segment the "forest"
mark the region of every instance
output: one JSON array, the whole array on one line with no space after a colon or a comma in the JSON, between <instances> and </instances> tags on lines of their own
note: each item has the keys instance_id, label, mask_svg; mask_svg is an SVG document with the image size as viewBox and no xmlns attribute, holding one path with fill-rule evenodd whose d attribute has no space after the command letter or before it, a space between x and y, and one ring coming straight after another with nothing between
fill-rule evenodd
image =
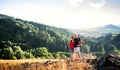
<instances>
[{"instance_id":1,"label":"forest","mask_svg":"<svg viewBox=\"0 0 120 70\"><path fill-rule=\"evenodd\" d=\"M68 47L71 37L74 33L67 29L61 28L59 28L52 26L45 25L41 23L25 20L6 15L0 14L0 59L18 59L35 58L51 58L68 57L69 55L69 51ZM84 42L83 46L81 48L81 52L86 53L91 53L97 56L101 56L105 54L110 53L118 55L120 55L120 34L117 34L109 33L104 36L99 37L97 38L85 37L81 35L79 35L80 37Z\"/></svg>"}]
</instances>

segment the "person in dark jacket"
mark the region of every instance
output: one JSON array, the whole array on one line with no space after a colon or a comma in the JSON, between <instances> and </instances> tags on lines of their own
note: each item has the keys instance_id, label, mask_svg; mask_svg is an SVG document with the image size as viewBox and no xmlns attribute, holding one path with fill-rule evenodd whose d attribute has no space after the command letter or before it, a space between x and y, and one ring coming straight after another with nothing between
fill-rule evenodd
<instances>
[{"instance_id":1,"label":"person in dark jacket","mask_svg":"<svg viewBox=\"0 0 120 70\"><path fill-rule=\"evenodd\" d=\"M74 43L74 49L75 59L78 60L80 59L80 62L81 60L80 48L82 45L82 41L78 36L78 34L75 34Z\"/></svg>"}]
</instances>

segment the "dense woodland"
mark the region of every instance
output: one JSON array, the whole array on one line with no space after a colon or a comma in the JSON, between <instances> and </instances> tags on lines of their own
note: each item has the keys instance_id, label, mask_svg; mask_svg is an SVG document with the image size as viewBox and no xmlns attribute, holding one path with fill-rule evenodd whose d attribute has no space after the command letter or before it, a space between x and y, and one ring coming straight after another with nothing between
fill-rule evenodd
<instances>
[{"instance_id":1,"label":"dense woodland","mask_svg":"<svg viewBox=\"0 0 120 70\"><path fill-rule=\"evenodd\" d=\"M0 15L0 58L3 59L15 59L32 58L59 58L60 56L64 57L68 57L69 55L68 44L73 34L72 32L66 29L53 27L54 26L50 26L35 22L31 21L28 21L20 19L5 15L1 14ZM84 43L83 47L81 49L82 52L87 53L92 53L98 56L100 56L107 53L111 53L115 54L120 55L120 34L113 34L109 33L105 35L107 36L102 36L98 38L93 38L87 37L89 38L80 35L81 39L83 39Z\"/></svg>"}]
</instances>

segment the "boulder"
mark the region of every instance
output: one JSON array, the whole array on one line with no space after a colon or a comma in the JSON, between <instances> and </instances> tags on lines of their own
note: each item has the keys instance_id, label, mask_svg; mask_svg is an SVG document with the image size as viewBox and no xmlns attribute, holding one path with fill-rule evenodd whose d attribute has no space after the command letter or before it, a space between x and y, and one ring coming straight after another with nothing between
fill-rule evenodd
<instances>
[{"instance_id":1,"label":"boulder","mask_svg":"<svg viewBox=\"0 0 120 70\"><path fill-rule=\"evenodd\" d=\"M97 62L98 62L97 66L97 70L120 70L120 57L117 56L112 54L107 54L105 55L98 60Z\"/></svg>"}]
</instances>

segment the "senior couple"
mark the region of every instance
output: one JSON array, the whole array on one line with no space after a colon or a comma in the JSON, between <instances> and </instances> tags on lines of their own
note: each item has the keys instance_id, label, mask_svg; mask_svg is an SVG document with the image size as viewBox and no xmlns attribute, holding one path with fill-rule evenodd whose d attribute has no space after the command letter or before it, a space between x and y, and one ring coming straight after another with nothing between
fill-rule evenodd
<instances>
[{"instance_id":1,"label":"senior couple","mask_svg":"<svg viewBox=\"0 0 120 70\"><path fill-rule=\"evenodd\" d=\"M72 40L71 38L69 46L70 54L70 60L75 61L76 60L80 60L81 61L80 47L82 47L83 42L78 36L78 34L74 34L72 37Z\"/></svg>"}]
</instances>

